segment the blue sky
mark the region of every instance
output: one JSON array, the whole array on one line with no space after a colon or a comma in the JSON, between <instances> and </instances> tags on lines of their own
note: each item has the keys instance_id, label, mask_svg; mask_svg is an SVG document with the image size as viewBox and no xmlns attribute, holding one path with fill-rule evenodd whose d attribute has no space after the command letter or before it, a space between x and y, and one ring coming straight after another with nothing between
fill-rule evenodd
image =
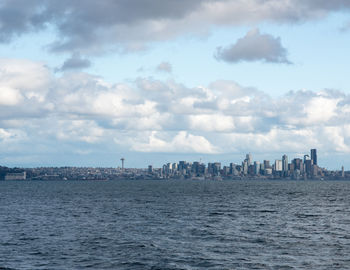
<instances>
[{"instance_id":1,"label":"blue sky","mask_svg":"<svg viewBox=\"0 0 350 270\"><path fill-rule=\"evenodd\" d=\"M329 168L350 167L350 104L349 89L350 5L347 1L299 0L239 1L235 0L199 1L161 1L157 0L133 1L46 1L0 0L0 165L13 166L118 166L120 157L125 156L129 167L161 166L162 162L174 162L180 159L231 162L239 163L249 151L257 159L280 159L285 152L290 158L303 156L311 148L318 148L320 165Z\"/></svg>"}]
</instances>

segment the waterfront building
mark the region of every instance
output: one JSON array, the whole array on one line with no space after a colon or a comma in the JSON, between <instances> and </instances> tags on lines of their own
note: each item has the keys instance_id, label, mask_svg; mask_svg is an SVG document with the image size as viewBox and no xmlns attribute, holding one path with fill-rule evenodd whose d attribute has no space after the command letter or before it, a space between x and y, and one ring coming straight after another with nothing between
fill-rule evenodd
<instances>
[{"instance_id":1,"label":"waterfront building","mask_svg":"<svg viewBox=\"0 0 350 270\"><path fill-rule=\"evenodd\" d=\"M272 175L272 168L265 168L264 174L267 175Z\"/></svg>"},{"instance_id":2,"label":"waterfront building","mask_svg":"<svg viewBox=\"0 0 350 270\"><path fill-rule=\"evenodd\" d=\"M315 149L311 149L311 156L312 164L317 165L317 150Z\"/></svg>"},{"instance_id":3,"label":"waterfront building","mask_svg":"<svg viewBox=\"0 0 350 270\"><path fill-rule=\"evenodd\" d=\"M265 160L263 161L264 167L264 169L271 168L270 163L270 161L269 160Z\"/></svg>"},{"instance_id":4,"label":"waterfront building","mask_svg":"<svg viewBox=\"0 0 350 270\"><path fill-rule=\"evenodd\" d=\"M7 173L5 176L5 180L26 180L26 172L23 172L19 173Z\"/></svg>"},{"instance_id":5,"label":"waterfront building","mask_svg":"<svg viewBox=\"0 0 350 270\"><path fill-rule=\"evenodd\" d=\"M302 172L303 170L303 160L299 158L294 158L292 162L294 166L293 165L294 169L294 170L298 170Z\"/></svg>"},{"instance_id":6,"label":"waterfront building","mask_svg":"<svg viewBox=\"0 0 350 270\"><path fill-rule=\"evenodd\" d=\"M219 162L215 162L214 165L214 175L219 175L220 173L221 167L221 163Z\"/></svg>"},{"instance_id":7,"label":"waterfront building","mask_svg":"<svg viewBox=\"0 0 350 270\"><path fill-rule=\"evenodd\" d=\"M287 155L283 155L282 158L282 170L283 172L287 172L288 170L288 159Z\"/></svg>"},{"instance_id":8,"label":"waterfront building","mask_svg":"<svg viewBox=\"0 0 350 270\"><path fill-rule=\"evenodd\" d=\"M179 161L178 170L181 171L185 170L187 166L186 167L187 163L186 161Z\"/></svg>"},{"instance_id":9,"label":"waterfront building","mask_svg":"<svg viewBox=\"0 0 350 270\"><path fill-rule=\"evenodd\" d=\"M242 164L243 174L246 175L248 174L248 168L249 164L248 166L248 161L246 158Z\"/></svg>"},{"instance_id":10,"label":"waterfront building","mask_svg":"<svg viewBox=\"0 0 350 270\"><path fill-rule=\"evenodd\" d=\"M249 167L252 163L252 156L249 152L249 154L246 154L246 160Z\"/></svg>"},{"instance_id":11,"label":"waterfront building","mask_svg":"<svg viewBox=\"0 0 350 270\"><path fill-rule=\"evenodd\" d=\"M178 170L178 164L177 163L173 163L172 166L172 167L174 171Z\"/></svg>"},{"instance_id":12,"label":"waterfront building","mask_svg":"<svg viewBox=\"0 0 350 270\"><path fill-rule=\"evenodd\" d=\"M256 161L254 163L254 173L255 175L259 175L260 173L260 162Z\"/></svg>"},{"instance_id":13,"label":"waterfront building","mask_svg":"<svg viewBox=\"0 0 350 270\"><path fill-rule=\"evenodd\" d=\"M282 171L282 160L275 160L274 169L277 173L278 172Z\"/></svg>"},{"instance_id":14,"label":"waterfront building","mask_svg":"<svg viewBox=\"0 0 350 270\"><path fill-rule=\"evenodd\" d=\"M312 175L312 160L310 159L305 159L304 164L305 169L305 173L310 176Z\"/></svg>"}]
</instances>

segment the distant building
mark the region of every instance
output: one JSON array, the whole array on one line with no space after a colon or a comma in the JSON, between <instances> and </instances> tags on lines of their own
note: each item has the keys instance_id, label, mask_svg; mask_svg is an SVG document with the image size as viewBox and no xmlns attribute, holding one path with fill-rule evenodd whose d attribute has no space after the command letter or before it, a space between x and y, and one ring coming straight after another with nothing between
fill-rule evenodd
<instances>
[{"instance_id":1,"label":"distant building","mask_svg":"<svg viewBox=\"0 0 350 270\"><path fill-rule=\"evenodd\" d=\"M288 170L288 159L287 155L283 155L282 158L282 170L283 172L287 172Z\"/></svg>"},{"instance_id":2,"label":"distant building","mask_svg":"<svg viewBox=\"0 0 350 270\"><path fill-rule=\"evenodd\" d=\"M254 173L255 175L259 175L260 173L260 162L256 161L254 163Z\"/></svg>"},{"instance_id":3,"label":"distant building","mask_svg":"<svg viewBox=\"0 0 350 270\"><path fill-rule=\"evenodd\" d=\"M26 172L23 172L19 173L7 173L5 176L5 180L26 180Z\"/></svg>"},{"instance_id":4,"label":"distant building","mask_svg":"<svg viewBox=\"0 0 350 270\"><path fill-rule=\"evenodd\" d=\"M317 165L317 150L315 149L311 149L311 156L312 164Z\"/></svg>"},{"instance_id":5,"label":"distant building","mask_svg":"<svg viewBox=\"0 0 350 270\"><path fill-rule=\"evenodd\" d=\"M215 175L219 175L220 173L221 167L221 163L219 162L215 162L214 165L214 173Z\"/></svg>"},{"instance_id":6,"label":"distant building","mask_svg":"<svg viewBox=\"0 0 350 270\"><path fill-rule=\"evenodd\" d=\"M252 155L249 153L250 154L246 154L246 158L247 164L249 167L252 163Z\"/></svg>"},{"instance_id":7,"label":"distant building","mask_svg":"<svg viewBox=\"0 0 350 270\"><path fill-rule=\"evenodd\" d=\"M178 170L178 164L177 163L173 163L172 166L172 167L174 171Z\"/></svg>"},{"instance_id":8,"label":"distant building","mask_svg":"<svg viewBox=\"0 0 350 270\"><path fill-rule=\"evenodd\" d=\"M312 173L312 161L311 159L307 159L304 161L305 171L307 175L311 175Z\"/></svg>"},{"instance_id":9,"label":"distant building","mask_svg":"<svg viewBox=\"0 0 350 270\"><path fill-rule=\"evenodd\" d=\"M246 175L248 174L248 167L249 167L247 159L246 158L242 164L243 174Z\"/></svg>"},{"instance_id":10,"label":"distant building","mask_svg":"<svg viewBox=\"0 0 350 270\"><path fill-rule=\"evenodd\" d=\"M275 160L275 166L274 167L275 171L279 172L282 171L282 160Z\"/></svg>"},{"instance_id":11,"label":"distant building","mask_svg":"<svg viewBox=\"0 0 350 270\"><path fill-rule=\"evenodd\" d=\"M263 161L264 167L264 169L271 168L270 161L269 160L265 160Z\"/></svg>"},{"instance_id":12,"label":"distant building","mask_svg":"<svg viewBox=\"0 0 350 270\"><path fill-rule=\"evenodd\" d=\"M299 158L294 158L292 162L294 166L293 165L294 169L293 167L294 170L298 170L302 172L303 170L303 160Z\"/></svg>"},{"instance_id":13,"label":"distant building","mask_svg":"<svg viewBox=\"0 0 350 270\"><path fill-rule=\"evenodd\" d=\"M271 175L272 173L272 168L265 168L265 174L267 175Z\"/></svg>"},{"instance_id":14,"label":"distant building","mask_svg":"<svg viewBox=\"0 0 350 270\"><path fill-rule=\"evenodd\" d=\"M178 170L182 172L184 170L187 168L187 162L185 161L179 161Z\"/></svg>"}]
</instances>

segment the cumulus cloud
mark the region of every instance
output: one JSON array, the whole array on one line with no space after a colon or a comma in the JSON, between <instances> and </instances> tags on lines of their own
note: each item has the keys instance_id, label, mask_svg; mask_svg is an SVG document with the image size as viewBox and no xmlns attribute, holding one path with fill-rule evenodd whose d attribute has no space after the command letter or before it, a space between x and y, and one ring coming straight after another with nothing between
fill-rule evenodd
<instances>
[{"instance_id":1,"label":"cumulus cloud","mask_svg":"<svg viewBox=\"0 0 350 270\"><path fill-rule=\"evenodd\" d=\"M91 65L91 61L85 58L82 58L80 54L76 53L74 53L69 59L65 60L65 61L61 67L56 70L58 71L75 70L79 70L90 67Z\"/></svg>"},{"instance_id":2,"label":"cumulus cloud","mask_svg":"<svg viewBox=\"0 0 350 270\"><path fill-rule=\"evenodd\" d=\"M247 152L278 152L286 150L301 152L308 148L315 147L329 152L350 153L350 96L344 92L332 90L312 91L292 91L278 98L273 98L257 89L242 86L233 81L217 81L205 86L192 88L174 81L160 81L148 78L140 78L131 83L110 84L95 76L85 73L64 73L54 76L50 70L38 62L0 59L1 64L0 87L0 153L15 153L27 150L28 156L32 149L28 145L37 145L36 151L43 153L55 153L55 151L71 151L77 153L86 147L93 152L109 149L150 153L205 153L209 154ZM66 145L64 149L57 145Z\"/></svg>"},{"instance_id":3,"label":"cumulus cloud","mask_svg":"<svg viewBox=\"0 0 350 270\"><path fill-rule=\"evenodd\" d=\"M171 73L172 71L172 65L168 62L163 62L159 64L156 68L157 71Z\"/></svg>"},{"instance_id":4,"label":"cumulus cloud","mask_svg":"<svg viewBox=\"0 0 350 270\"><path fill-rule=\"evenodd\" d=\"M276 38L268 34L261 34L258 29L253 29L247 33L244 37L237 40L237 42L227 47L218 47L215 54L216 59L225 61L231 63L235 63L243 61L262 61L272 63L283 63L288 64L292 63L287 59L287 50L283 47L281 43L280 38Z\"/></svg>"},{"instance_id":5,"label":"cumulus cloud","mask_svg":"<svg viewBox=\"0 0 350 270\"><path fill-rule=\"evenodd\" d=\"M192 135L185 131L180 131L173 137L169 140L158 138L156 132L151 133L148 138L148 142L144 143L135 143L132 147L133 150L143 152L168 152L191 153L201 153L212 154L217 152L217 150L205 137L201 136Z\"/></svg>"},{"instance_id":6,"label":"cumulus cloud","mask_svg":"<svg viewBox=\"0 0 350 270\"><path fill-rule=\"evenodd\" d=\"M123 1L105 0L101 1L35 0L29 2L22 0L2 0L0 7L0 41L8 42L15 37L26 33L39 31L46 28L51 27L57 30L57 35L50 45L51 51L62 52L73 52L78 50L86 53L91 52L97 52L114 47L130 50L137 50L144 47L150 41L159 41L176 37L185 33L203 34L203 32L208 32L213 25L237 25L257 23L268 21L287 23L303 22L303 21L322 18L333 12L349 12L350 2L346 0L335 0L331 1L321 0L248 0L244 1L230 0L194 0L190 1L184 0L147 0L141 1L135 0Z\"/></svg>"}]
</instances>

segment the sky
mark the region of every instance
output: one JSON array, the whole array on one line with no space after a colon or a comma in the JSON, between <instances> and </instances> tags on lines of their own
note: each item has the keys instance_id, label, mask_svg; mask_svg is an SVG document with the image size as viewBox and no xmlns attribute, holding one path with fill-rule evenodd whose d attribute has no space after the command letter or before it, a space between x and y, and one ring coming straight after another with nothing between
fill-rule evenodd
<instances>
[{"instance_id":1,"label":"sky","mask_svg":"<svg viewBox=\"0 0 350 270\"><path fill-rule=\"evenodd\" d=\"M0 166L21 167L54 166L83 166L114 167L121 166L120 158L125 157L125 167L159 167L164 163L182 160L207 162L240 163L249 152L256 161L280 159L286 153L290 159L308 154L311 148L317 148L319 165L328 169L350 168L350 0L144 0L49 0L0 0Z\"/></svg>"}]
</instances>

